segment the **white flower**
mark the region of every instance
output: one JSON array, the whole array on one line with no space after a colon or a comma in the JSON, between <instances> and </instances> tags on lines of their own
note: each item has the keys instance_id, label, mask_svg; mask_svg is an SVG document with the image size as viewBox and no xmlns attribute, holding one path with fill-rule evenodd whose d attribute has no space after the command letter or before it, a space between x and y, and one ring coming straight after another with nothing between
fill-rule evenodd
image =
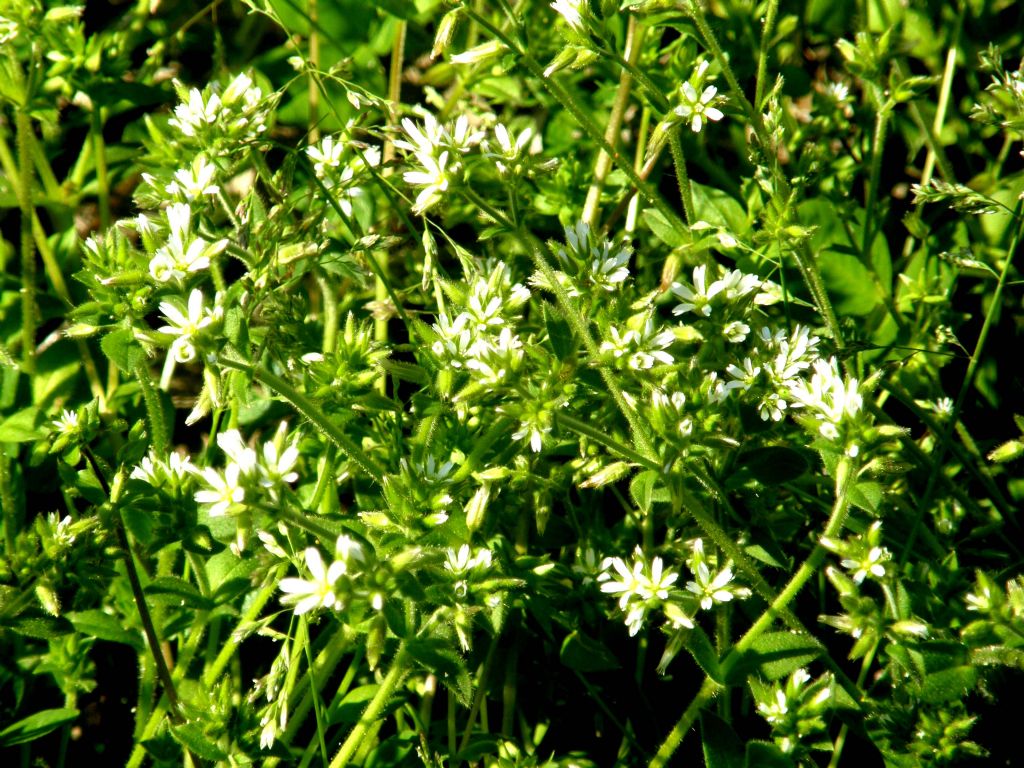
<instances>
[{"instance_id":1,"label":"white flower","mask_svg":"<svg viewBox=\"0 0 1024 768\"><path fill-rule=\"evenodd\" d=\"M497 123L494 128L494 134L498 144L497 151L493 150L488 142L488 155L494 160L499 173L504 174L514 171L520 170L518 164L527 146L533 137L534 133L532 128L528 127L521 132L514 140L506 127L503 123Z\"/></svg>"},{"instance_id":2,"label":"white flower","mask_svg":"<svg viewBox=\"0 0 1024 768\"><path fill-rule=\"evenodd\" d=\"M728 588L733 578L732 569L727 567L716 574L712 577L711 573L706 563L700 562L694 574L697 581L689 581L685 588L699 597L701 606L705 610L710 610L715 602L727 602L732 600L734 596L733 591Z\"/></svg>"},{"instance_id":3,"label":"white flower","mask_svg":"<svg viewBox=\"0 0 1024 768\"><path fill-rule=\"evenodd\" d=\"M315 547L305 549L305 562L312 578L308 580L294 577L282 579L278 587L286 594L280 599L283 605L294 605L294 615L302 615L316 608L331 608L339 603L333 591L335 583L345 572L345 562L335 561L326 569L320 553Z\"/></svg>"},{"instance_id":4,"label":"white flower","mask_svg":"<svg viewBox=\"0 0 1024 768\"><path fill-rule=\"evenodd\" d=\"M449 151L443 151L436 159L431 155L417 154L416 158L423 170L407 171L402 176L407 183L424 187L418 194L412 210L416 214L421 214L440 202L452 181L457 179L457 175L462 165L456 161L449 165Z\"/></svg>"},{"instance_id":5,"label":"white flower","mask_svg":"<svg viewBox=\"0 0 1024 768\"><path fill-rule=\"evenodd\" d=\"M214 92L207 101L198 89L193 88L189 91L188 102L177 105L174 110L175 116L168 121L169 125L176 127L186 136L195 137L197 132L216 122L221 112L222 104L219 96Z\"/></svg>"},{"instance_id":6,"label":"white flower","mask_svg":"<svg viewBox=\"0 0 1024 768\"><path fill-rule=\"evenodd\" d=\"M214 165L209 163L204 155L200 154L195 159L190 168L179 170L174 174L174 180L166 186L167 193L175 196L180 195L190 201L209 195L214 195L218 194L220 187L213 183L217 169Z\"/></svg>"},{"instance_id":7,"label":"white flower","mask_svg":"<svg viewBox=\"0 0 1024 768\"><path fill-rule=\"evenodd\" d=\"M240 432L236 429L230 429L219 433L216 439L217 445L234 464L238 465L243 476L252 476L257 469L257 455L255 450L245 444Z\"/></svg>"},{"instance_id":8,"label":"white flower","mask_svg":"<svg viewBox=\"0 0 1024 768\"><path fill-rule=\"evenodd\" d=\"M52 422L53 427L62 435L69 435L75 433L79 427L79 418L77 412L67 409L63 409L60 417Z\"/></svg>"},{"instance_id":9,"label":"white flower","mask_svg":"<svg viewBox=\"0 0 1024 768\"><path fill-rule=\"evenodd\" d=\"M240 468L238 464L229 464L223 474L213 468L207 468L203 469L200 476L210 486L212 490L201 490L195 493L194 499L199 503L212 505L208 510L208 514L212 517L223 516L235 506L243 503L245 498L245 489L239 484Z\"/></svg>"},{"instance_id":10,"label":"white flower","mask_svg":"<svg viewBox=\"0 0 1024 768\"><path fill-rule=\"evenodd\" d=\"M671 310L674 315L692 312L708 317L712 311L711 300L727 286L721 281L715 281L707 287L707 265L699 265L693 269L693 287L682 283L672 283L671 292L683 301Z\"/></svg>"},{"instance_id":11,"label":"white flower","mask_svg":"<svg viewBox=\"0 0 1024 768\"><path fill-rule=\"evenodd\" d=\"M685 81L681 88L682 103L673 110L675 114L684 119L689 121L693 132L701 132L705 120L720 121L724 116L722 112L713 105L716 101L717 90L716 86L707 86L699 96L691 83Z\"/></svg>"},{"instance_id":12,"label":"white flower","mask_svg":"<svg viewBox=\"0 0 1024 768\"><path fill-rule=\"evenodd\" d=\"M260 469L263 476L260 482L264 487L270 488L280 485L294 483L298 478L298 473L292 470L300 457L297 445L294 441L286 447L283 452L279 452L275 441L269 441L263 444L262 455L263 460Z\"/></svg>"},{"instance_id":13,"label":"white flower","mask_svg":"<svg viewBox=\"0 0 1024 768\"><path fill-rule=\"evenodd\" d=\"M606 558L603 564L604 570L597 579L601 582L601 591L610 594L619 594L618 607L627 614L625 620L631 636L635 636L641 629L648 610L669 600L672 587L678 579L678 573L665 570L661 557L654 557L648 570L642 551L638 547L635 552L633 565L631 570L621 558ZM617 572L619 578L614 578L610 570ZM674 610L673 615L680 614Z\"/></svg>"},{"instance_id":14,"label":"white flower","mask_svg":"<svg viewBox=\"0 0 1024 768\"><path fill-rule=\"evenodd\" d=\"M469 545L463 543L457 552L448 548L446 556L445 569L454 575L458 576L466 574L471 570L480 569L485 570L492 565L492 552L488 549L481 549L472 555Z\"/></svg>"},{"instance_id":15,"label":"white flower","mask_svg":"<svg viewBox=\"0 0 1024 768\"><path fill-rule=\"evenodd\" d=\"M615 249L611 242L606 242L599 250L593 248L592 252L595 258L591 261L591 277L595 284L607 291L612 291L629 277L628 265L630 254L629 249L623 248Z\"/></svg>"},{"instance_id":16,"label":"white flower","mask_svg":"<svg viewBox=\"0 0 1024 768\"><path fill-rule=\"evenodd\" d=\"M811 410L815 418L820 422L819 431L824 437L835 441L839 436L838 425L844 421L856 419L863 406L863 399L860 393L857 378L844 381L835 358L831 358L827 361L820 359L814 362L814 372L809 382L799 381L792 388L791 392L797 404Z\"/></svg>"},{"instance_id":17,"label":"white flower","mask_svg":"<svg viewBox=\"0 0 1024 768\"><path fill-rule=\"evenodd\" d=\"M162 301L158 307L170 324L162 327L157 331L175 336L169 351L174 360L180 363L190 362L196 358L195 339L202 330L220 318L222 310L218 304L213 311L203 309L204 298L200 289L194 289L189 296L187 308L182 308L179 300Z\"/></svg>"},{"instance_id":18,"label":"white flower","mask_svg":"<svg viewBox=\"0 0 1024 768\"><path fill-rule=\"evenodd\" d=\"M16 37L18 33L19 25L14 21L5 17L0 16L0 45L5 45Z\"/></svg>"},{"instance_id":19,"label":"white flower","mask_svg":"<svg viewBox=\"0 0 1024 768\"><path fill-rule=\"evenodd\" d=\"M727 368L727 373L734 379L725 384L725 389L730 390L739 388L745 391L749 390L756 382L761 372L761 366L755 366L751 358L747 357L743 360L743 368L731 363Z\"/></svg>"},{"instance_id":20,"label":"white flower","mask_svg":"<svg viewBox=\"0 0 1024 768\"><path fill-rule=\"evenodd\" d=\"M590 0L556 0L549 5L551 6L565 22L569 26L578 33L583 33L585 30L585 23L584 16L589 10L588 4Z\"/></svg>"},{"instance_id":21,"label":"white flower","mask_svg":"<svg viewBox=\"0 0 1024 768\"><path fill-rule=\"evenodd\" d=\"M314 170L318 178L324 179L327 168L338 168L346 146L340 141L336 141L333 135L328 135L322 139L319 145L309 146L306 151L308 156L314 163Z\"/></svg>"}]
</instances>

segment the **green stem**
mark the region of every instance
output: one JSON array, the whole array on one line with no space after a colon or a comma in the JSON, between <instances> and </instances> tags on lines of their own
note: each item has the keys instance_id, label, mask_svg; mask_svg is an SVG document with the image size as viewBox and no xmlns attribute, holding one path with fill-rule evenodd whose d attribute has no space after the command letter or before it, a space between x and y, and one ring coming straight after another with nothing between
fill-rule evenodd
<instances>
[{"instance_id":1,"label":"green stem","mask_svg":"<svg viewBox=\"0 0 1024 768\"><path fill-rule=\"evenodd\" d=\"M36 334L39 316L36 292L36 265L32 225L34 210L32 200L32 162L31 158L32 124L26 106L17 108L16 119L18 161L17 194L20 210L20 228L22 316L21 336L22 350L22 370L28 375L34 374L36 367Z\"/></svg>"},{"instance_id":2,"label":"green stem","mask_svg":"<svg viewBox=\"0 0 1024 768\"><path fill-rule=\"evenodd\" d=\"M593 180L588 191L581 219L592 227L596 228L601 194L606 178L612 167L612 157L603 150L600 150L595 165ZM633 79L628 69L624 68L620 75L618 87L605 133L605 140L613 146L617 141L626 107L628 103ZM628 20L625 45L625 61L633 65L639 57L644 30L634 15L630 14Z\"/></svg>"},{"instance_id":3,"label":"green stem","mask_svg":"<svg viewBox=\"0 0 1024 768\"><path fill-rule=\"evenodd\" d=\"M395 690L410 671L406 662L407 652L403 642L399 648L386 675L380 684L373 698L331 762L329 768L345 768L363 740L368 731L377 721Z\"/></svg>"},{"instance_id":4,"label":"green stem","mask_svg":"<svg viewBox=\"0 0 1024 768\"><path fill-rule=\"evenodd\" d=\"M384 483L384 471L350 438L328 419L312 401L281 378L264 369L221 355L218 359L219 363L225 367L245 372L254 379L259 381L287 400L343 452L350 460L354 462L378 484Z\"/></svg>"},{"instance_id":5,"label":"green stem","mask_svg":"<svg viewBox=\"0 0 1024 768\"><path fill-rule=\"evenodd\" d=\"M874 209L877 201L882 159L888 126L890 111L884 104L884 97L877 86L873 86L876 105L876 118L871 150L871 158L865 204L865 216L863 238L861 253L862 261L868 265L873 231Z\"/></svg>"},{"instance_id":6,"label":"green stem","mask_svg":"<svg viewBox=\"0 0 1024 768\"><path fill-rule=\"evenodd\" d=\"M686 168L685 157L680 136L681 126L677 125L671 128L669 132L669 141L682 203L687 223L692 225L696 220L696 216L690 183Z\"/></svg>"},{"instance_id":7,"label":"green stem","mask_svg":"<svg viewBox=\"0 0 1024 768\"><path fill-rule=\"evenodd\" d=\"M769 0L768 7L764 19L764 24L761 39L756 79L754 104L757 109L761 109L765 91L767 77L766 73L769 48L778 10L779 0Z\"/></svg>"},{"instance_id":8,"label":"green stem","mask_svg":"<svg viewBox=\"0 0 1024 768\"><path fill-rule=\"evenodd\" d=\"M16 550L16 530L18 526L17 515L9 458L4 450L0 447L0 506L3 510L4 539L7 552L10 557Z\"/></svg>"},{"instance_id":9,"label":"green stem","mask_svg":"<svg viewBox=\"0 0 1024 768\"><path fill-rule=\"evenodd\" d=\"M103 133L103 123L100 106L96 105L93 109L91 120L91 130L94 148L98 190L98 203L100 214L101 230L106 231L111 223L110 194L109 177Z\"/></svg>"},{"instance_id":10,"label":"green stem","mask_svg":"<svg viewBox=\"0 0 1024 768\"><path fill-rule=\"evenodd\" d=\"M818 571L829 552L818 544L772 603L736 643L721 665L721 679L728 679L730 673L752 647L754 643L788 607L805 585ZM701 712L722 689L721 685L707 677L703 684L650 763L650 768L661 768L668 763ZM857 468L850 460L844 457L837 464L836 497L832 512L821 536L833 538L840 534L844 526L849 508L849 494L856 480Z\"/></svg>"},{"instance_id":11,"label":"green stem","mask_svg":"<svg viewBox=\"0 0 1024 768\"><path fill-rule=\"evenodd\" d=\"M151 445L154 451L158 456L166 458L170 452L170 442L167 432L165 416L159 393L152 380L149 368L143 357L135 364L133 373L140 385L146 410L151 436Z\"/></svg>"},{"instance_id":12,"label":"green stem","mask_svg":"<svg viewBox=\"0 0 1024 768\"><path fill-rule=\"evenodd\" d=\"M316 279L320 291L323 308L323 322L324 328L323 332L322 353L327 356L335 351L339 321L338 299L333 286L326 276L318 275Z\"/></svg>"}]
</instances>

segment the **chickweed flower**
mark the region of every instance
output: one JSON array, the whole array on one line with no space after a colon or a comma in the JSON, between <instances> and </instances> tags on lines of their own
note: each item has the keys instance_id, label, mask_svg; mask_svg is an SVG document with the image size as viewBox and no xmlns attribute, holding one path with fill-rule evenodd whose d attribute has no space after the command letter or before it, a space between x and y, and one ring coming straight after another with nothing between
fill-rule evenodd
<instances>
[{"instance_id":1,"label":"chickweed flower","mask_svg":"<svg viewBox=\"0 0 1024 768\"><path fill-rule=\"evenodd\" d=\"M582 34L586 32L586 18L589 14L589 0L556 0L549 5L575 33Z\"/></svg>"},{"instance_id":2,"label":"chickweed flower","mask_svg":"<svg viewBox=\"0 0 1024 768\"><path fill-rule=\"evenodd\" d=\"M177 363L187 363L196 359L197 355L195 344L198 337L203 330L219 320L223 310L218 303L212 310L204 308L204 297L201 289L193 289L189 296L187 307L182 306L180 300L173 299L159 303L159 309L170 324L161 327L158 331L175 337L170 346L169 354Z\"/></svg>"},{"instance_id":3,"label":"chickweed flower","mask_svg":"<svg viewBox=\"0 0 1024 768\"><path fill-rule=\"evenodd\" d=\"M245 502L245 490L240 481L241 467L237 464L229 464L223 472L216 469L207 467L201 471L201 478L210 488L197 491L194 499L201 504L211 504L207 511L211 517L223 516Z\"/></svg>"},{"instance_id":4,"label":"chickweed flower","mask_svg":"<svg viewBox=\"0 0 1024 768\"><path fill-rule=\"evenodd\" d=\"M724 282L717 280L708 285L707 280L707 265L700 265L695 267L692 273L693 280L691 285L677 282L672 284L670 291L682 301L671 310L675 316L690 312L707 317L712 313L712 301L726 286Z\"/></svg>"},{"instance_id":5,"label":"chickweed flower","mask_svg":"<svg viewBox=\"0 0 1024 768\"><path fill-rule=\"evenodd\" d=\"M603 593L619 595L618 608L626 614L625 622L631 636L635 636L642 627L648 613L652 609L660 606L669 600L675 583L678 579L678 573L665 570L662 558L655 556L648 565L639 546L635 552L632 567L628 566L622 558L610 557L605 559L603 572L597 577Z\"/></svg>"},{"instance_id":6,"label":"chickweed flower","mask_svg":"<svg viewBox=\"0 0 1024 768\"><path fill-rule=\"evenodd\" d=\"M329 567L325 566L322 556L317 548L311 547L305 550L304 559L311 578L305 579L291 577L280 580L279 587L286 595L280 599L282 604L294 607L294 615L301 615L318 608L334 608L338 603L334 590L336 581L347 571L345 561L335 560Z\"/></svg>"},{"instance_id":7,"label":"chickweed flower","mask_svg":"<svg viewBox=\"0 0 1024 768\"><path fill-rule=\"evenodd\" d=\"M205 196L217 195L220 188L214 182L217 168L207 160L206 156L199 154L193 161L190 168L179 170L174 174L174 180L166 186L166 192L177 198L183 198L187 201L192 201Z\"/></svg>"}]
</instances>

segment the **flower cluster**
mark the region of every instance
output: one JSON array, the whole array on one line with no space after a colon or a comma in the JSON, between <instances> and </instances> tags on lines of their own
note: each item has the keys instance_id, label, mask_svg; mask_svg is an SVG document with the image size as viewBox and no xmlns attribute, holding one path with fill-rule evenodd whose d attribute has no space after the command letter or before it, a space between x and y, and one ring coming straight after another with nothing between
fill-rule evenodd
<instances>
[{"instance_id":1,"label":"flower cluster","mask_svg":"<svg viewBox=\"0 0 1024 768\"><path fill-rule=\"evenodd\" d=\"M628 263L632 254L628 246L601 239L586 222L580 221L574 225L565 227L565 246L556 250L561 271L556 273L557 278L570 295L575 298L592 291L601 292L613 292L622 286L629 277ZM537 275L532 279L540 285L545 285L543 276Z\"/></svg>"},{"instance_id":2,"label":"flower cluster","mask_svg":"<svg viewBox=\"0 0 1024 768\"><path fill-rule=\"evenodd\" d=\"M234 510L245 501L247 489L250 493L259 489L275 498L283 487L295 482L299 476L294 470L299 458L297 437L287 440L287 424L282 422L274 438L264 443L260 453L246 444L238 430L231 429L218 434L216 440L218 446L229 460L223 471L210 467L197 471L208 488L196 493L195 498L199 503L212 505L207 510L211 516L223 515Z\"/></svg>"},{"instance_id":3,"label":"flower cluster","mask_svg":"<svg viewBox=\"0 0 1024 768\"><path fill-rule=\"evenodd\" d=\"M618 609L625 613L625 622L631 635L637 635L651 611L662 610L672 629L693 628L695 615L700 611L711 611L716 604L749 597L750 589L735 584L731 564L718 569L715 560L706 553L701 538L691 542L691 553L686 564L693 578L682 590L675 586L680 576L677 572L666 570L661 557L654 557L649 563L639 547L635 550L632 565L617 557L606 558L602 564L603 571L597 578L602 592L619 595Z\"/></svg>"},{"instance_id":4,"label":"flower cluster","mask_svg":"<svg viewBox=\"0 0 1024 768\"><path fill-rule=\"evenodd\" d=\"M440 202L451 185L460 178L462 167L462 157L481 141L484 135L482 131L471 130L467 115L460 116L453 125L441 125L431 113L424 113L422 126L407 118L402 121L402 127L408 139L399 139L394 142L396 147L406 150L416 162L419 168L404 172L403 178L408 183L422 188L418 194L413 209L413 213L422 214Z\"/></svg>"},{"instance_id":5,"label":"flower cluster","mask_svg":"<svg viewBox=\"0 0 1024 768\"><path fill-rule=\"evenodd\" d=\"M238 74L222 91L216 84L212 84L202 91L196 88L188 89L176 80L174 84L181 103L174 108L174 115L167 123L196 145L202 147L226 146L250 140L266 131L268 121L276 102L276 96L266 96L247 73Z\"/></svg>"},{"instance_id":6,"label":"flower cluster","mask_svg":"<svg viewBox=\"0 0 1024 768\"><path fill-rule=\"evenodd\" d=\"M474 379L489 388L499 384L518 368L523 358L522 343L512 326L518 311L530 297L530 291L520 283L512 283L510 273L505 265L499 262L487 278L481 277L475 280L466 299L463 310L453 318L442 312L433 328L437 338L432 345L433 353L453 368L469 371Z\"/></svg>"},{"instance_id":7,"label":"flower cluster","mask_svg":"<svg viewBox=\"0 0 1024 768\"><path fill-rule=\"evenodd\" d=\"M841 557L841 566L852 573L853 581L859 585L867 578L882 581L889 575L886 563L892 558L889 550L881 545L881 521L875 521L863 535L854 536L847 540L840 540L824 537L819 541L825 548Z\"/></svg>"},{"instance_id":8,"label":"flower cluster","mask_svg":"<svg viewBox=\"0 0 1024 768\"><path fill-rule=\"evenodd\" d=\"M791 673L784 685L765 686L761 685L752 685L758 711L771 726L774 740L785 753L792 754L807 748L807 742L825 731L827 725L824 716L835 704L834 679L830 672L814 680L805 669L801 668Z\"/></svg>"}]
</instances>

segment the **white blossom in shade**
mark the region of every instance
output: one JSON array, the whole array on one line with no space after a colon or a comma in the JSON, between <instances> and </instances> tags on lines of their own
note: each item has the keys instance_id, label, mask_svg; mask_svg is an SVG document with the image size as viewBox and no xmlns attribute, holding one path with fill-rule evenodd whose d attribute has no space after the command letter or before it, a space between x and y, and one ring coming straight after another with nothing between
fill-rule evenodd
<instances>
[{"instance_id":1,"label":"white blossom in shade","mask_svg":"<svg viewBox=\"0 0 1024 768\"><path fill-rule=\"evenodd\" d=\"M334 586L340 576L345 573L345 562L335 561L327 568L319 551L314 546L305 550L304 559L311 578L305 579L291 577L280 580L279 589L286 594L281 599L281 604L293 606L294 615L301 615L318 608L332 608L339 603L334 592Z\"/></svg>"},{"instance_id":2,"label":"white blossom in shade","mask_svg":"<svg viewBox=\"0 0 1024 768\"><path fill-rule=\"evenodd\" d=\"M745 296L758 289L762 282L758 276L737 270L729 270L724 274L720 280L724 286L722 290L726 299L730 301L734 301Z\"/></svg>"},{"instance_id":3,"label":"white blossom in shade","mask_svg":"<svg viewBox=\"0 0 1024 768\"><path fill-rule=\"evenodd\" d=\"M218 195L220 187L214 183L217 167L210 163L204 155L200 154L195 159L189 168L179 170L175 173L172 182L166 186L166 192L171 195L184 197L188 201L196 200L204 196Z\"/></svg>"},{"instance_id":4,"label":"white blossom in shade","mask_svg":"<svg viewBox=\"0 0 1024 768\"><path fill-rule=\"evenodd\" d=\"M262 449L262 460L259 467L261 475L260 484L265 487L271 488L292 483L298 479L298 474L294 469L299 457L299 451L295 441L291 442L283 451L279 451L277 441L271 440L264 443ZM283 435L286 425L282 423L278 431L278 437L283 440Z\"/></svg>"},{"instance_id":5,"label":"white blossom in shade","mask_svg":"<svg viewBox=\"0 0 1024 768\"><path fill-rule=\"evenodd\" d=\"M590 276L594 284L607 291L611 291L623 283L629 276L629 270L627 266L630 256L629 250L624 247L616 247L610 242L606 242L601 246L591 251L594 258L591 261L591 269Z\"/></svg>"},{"instance_id":6,"label":"white blossom in shade","mask_svg":"<svg viewBox=\"0 0 1024 768\"><path fill-rule=\"evenodd\" d=\"M60 417L51 422L54 429L62 435L68 435L73 434L78 430L80 423L77 411L73 411L68 409L63 409Z\"/></svg>"},{"instance_id":7,"label":"white blossom in shade","mask_svg":"<svg viewBox=\"0 0 1024 768\"><path fill-rule=\"evenodd\" d=\"M689 563L694 579L687 583L686 589L697 597L703 610L710 610L715 603L728 602L735 598L746 598L751 594L749 589L732 584L734 575L731 567L727 566L714 573L709 566L706 559L702 540L698 538L692 543L692 557Z\"/></svg>"},{"instance_id":8,"label":"white blossom in shade","mask_svg":"<svg viewBox=\"0 0 1024 768\"><path fill-rule=\"evenodd\" d=\"M443 313L438 316L438 321L432 327L439 337L432 345L431 349L436 355L447 360L453 368L461 368L470 354L470 349L473 344L473 338L468 326L471 320L467 314L461 313L453 320Z\"/></svg>"},{"instance_id":9,"label":"white blossom in shade","mask_svg":"<svg viewBox=\"0 0 1024 768\"><path fill-rule=\"evenodd\" d=\"M454 153L465 154L482 141L485 135L483 131L471 129L468 116L464 114L458 117L452 131L447 134L447 148Z\"/></svg>"},{"instance_id":10,"label":"white blossom in shade","mask_svg":"<svg viewBox=\"0 0 1024 768\"><path fill-rule=\"evenodd\" d=\"M857 379L844 380L834 357L827 360L819 359L814 364L813 374L808 381L801 380L792 387L791 392L796 405L806 408L819 423L819 433L830 440L837 440L840 434L838 427L843 421L856 419L863 406L863 399L860 393ZM850 446L849 450L855 451L850 455L856 455L857 446Z\"/></svg>"},{"instance_id":11,"label":"white blossom in shade","mask_svg":"<svg viewBox=\"0 0 1024 768\"><path fill-rule=\"evenodd\" d=\"M240 467L236 464L229 464L223 473L213 468L206 468L201 471L200 477L210 488L195 492L194 498L198 503L211 505L208 510L208 514L212 517L223 516L234 507L243 503L245 499L245 491L240 482Z\"/></svg>"},{"instance_id":12,"label":"white blossom in shade","mask_svg":"<svg viewBox=\"0 0 1024 768\"><path fill-rule=\"evenodd\" d=\"M345 574L354 571L357 566L367 563L366 554L361 544L346 534L343 534L338 537L335 547L335 555L336 561L342 563L345 567Z\"/></svg>"},{"instance_id":13,"label":"white blossom in shade","mask_svg":"<svg viewBox=\"0 0 1024 768\"><path fill-rule=\"evenodd\" d=\"M600 347L600 351L604 353L611 353L613 357L618 358L629 355L639 336L636 331L629 329L622 333L616 326L613 325L608 327L611 339L603 342Z\"/></svg>"},{"instance_id":14,"label":"white blossom in shade","mask_svg":"<svg viewBox=\"0 0 1024 768\"><path fill-rule=\"evenodd\" d=\"M726 390L741 389L745 391L749 390L756 382L761 373L761 367L754 364L750 357L744 358L742 367L732 364L728 366L726 371L733 379L724 385Z\"/></svg>"},{"instance_id":15,"label":"white blossom in shade","mask_svg":"<svg viewBox=\"0 0 1024 768\"><path fill-rule=\"evenodd\" d=\"M220 115L222 104L220 97L216 93L212 93L207 100L198 89L192 88L189 92L187 102L179 103L174 110L174 117L169 120L168 124L176 128L187 137L195 137L198 132L215 123Z\"/></svg>"},{"instance_id":16,"label":"white blossom in shade","mask_svg":"<svg viewBox=\"0 0 1024 768\"><path fill-rule=\"evenodd\" d=\"M461 164L457 162L449 163L449 151L442 151L438 158L425 154L416 154L416 159L421 167L419 170L406 171L403 175L404 180L410 184L424 187L418 194L412 210L417 214L422 214L442 200L444 194L461 169Z\"/></svg>"},{"instance_id":17,"label":"white blossom in shade","mask_svg":"<svg viewBox=\"0 0 1024 768\"><path fill-rule=\"evenodd\" d=\"M589 12L589 0L554 0L550 5L566 23L570 27L578 33L583 33L585 30L585 21L584 16Z\"/></svg>"},{"instance_id":18,"label":"white blossom in shade","mask_svg":"<svg viewBox=\"0 0 1024 768\"><path fill-rule=\"evenodd\" d=\"M12 40L17 36L19 29L18 23L5 17L0 16L0 45L6 44Z\"/></svg>"},{"instance_id":19,"label":"white blossom in shade","mask_svg":"<svg viewBox=\"0 0 1024 768\"><path fill-rule=\"evenodd\" d=\"M169 324L158 329L158 331L175 337L170 346L169 354L179 363L187 363L196 359L195 340L202 330L221 318L222 309L218 303L213 311L204 309L204 297L201 290L193 289L189 296L187 307L182 307L180 301L173 299L159 303L159 308Z\"/></svg>"},{"instance_id":20,"label":"white blossom in shade","mask_svg":"<svg viewBox=\"0 0 1024 768\"><path fill-rule=\"evenodd\" d=\"M717 87L709 85L699 94L690 82L684 82L680 90L681 102L673 111L677 116L690 123L692 131L696 133L701 131L706 120L718 121L725 117L723 113L713 105L721 100L717 95Z\"/></svg>"},{"instance_id":21,"label":"white blossom in shade","mask_svg":"<svg viewBox=\"0 0 1024 768\"><path fill-rule=\"evenodd\" d=\"M672 283L671 292L680 299L681 303L672 309L673 315L679 315L690 312L708 317L712 314L711 300L726 287L722 281L715 281L708 287L707 282L707 265L700 265L694 268L692 286L684 283Z\"/></svg>"},{"instance_id":22,"label":"white blossom in shade","mask_svg":"<svg viewBox=\"0 0 1024 768\"><path fill-rule=\"evenodd\" d=\"M531 449L534 453L538 453L542 450L543 444L543 436L551 431L551 426L539 424L534 421L522 421L518 430L512 434L512 439L517 440L528 439Z\"/></svg>"},{"instance_id":23,"label":"white blossom in shade","mask_svg":"<svg viewBox=\"0 0 1024 768\"><path fill-rule=\"evenodd\" d=\"M745 341L750 332L750 326L741 321L729 321L722 329L722 334L725 339L731 343L740 343Z\"/></svg>"},{"instance_id":24,"label":"white blossom in shade","mask_svg":"<svg viewBox=\"0 0 1024 768\"><path fill-rule=\"evenodd\" d=\"M606 558L603 564L603 571L598 577L602 592L618 595L618 605L620 610L626 612L625 622L631 636L635 636L641 628L649 610L669 600L672 588L678 578L678 573L664 570L664 563L660 557L655 557L648 566L641 551L638 547L635 552L632 568L628 567L623 559L618 557Z\"/></svg>"},{"instance_id":25,"label":"white blossom in shade","mask_svg":"<svg viewBox=\"0 0 1024 768\"><path fill-rule=\"evenodd\" d=\"M534 135L533 128L527 127L518 136L514 138L503 123L497 123L494 128L494 136L497 144L496 148L489 141L485 144L488 156L493 159L498 170L502 174L506 174L517 169L525 151Z\"/></svg>"},{"instance_id":26,"label":"white blossom in shade","mask_svg":"<svg viewBox=\"0 0 1024 768\"><path fill-rule=\"evenodd\" d=\"M479 549L474 554L468 544L462 544L458 550L448 549L444 569L456 576L463 576L474 570L487 570L492 564L492 552L488 549Z\"/></svg>"},{"instance_id":27,"label":"white blossom in shade","mask_svg":"<svg viewBox=\"0 0 1024 768\"><path fill-rule=\"evenodd\" d=\"M481 383L487 386L494 386L501 383L510 372L517 369L523 357L522 341L506 326L496 339L481 339L474 343L469 352L469 357L465 364L466 368L474 372Z\"/></svg>"},{"instance_id":28,"label":"white blossom in shade","mask_svg":"<svg viewBox=\"0 0 1024 768\"><path fill-rule=\"evenodd\" d=\"M148 453L132 471L129 478L141 480L155 487L161 487L168 478L178 484L194 470L190 457L173 451L168 456L166 461L154 453L152 448Z\"/></svg>"},{"instance_id":29,"label":"white blossom in shade","mask_svg":"<svg viewBox=\"0 0 1024 768\"><path fill-rule=\"evenodd\" d=\"M327 168L339 168L345 147L341 141L337 141L333 135L323 137L319 144L310 146L306 148L307 155L313 163L315 175L322 179L326 176Z\"/></svg>"}]
</instances>

